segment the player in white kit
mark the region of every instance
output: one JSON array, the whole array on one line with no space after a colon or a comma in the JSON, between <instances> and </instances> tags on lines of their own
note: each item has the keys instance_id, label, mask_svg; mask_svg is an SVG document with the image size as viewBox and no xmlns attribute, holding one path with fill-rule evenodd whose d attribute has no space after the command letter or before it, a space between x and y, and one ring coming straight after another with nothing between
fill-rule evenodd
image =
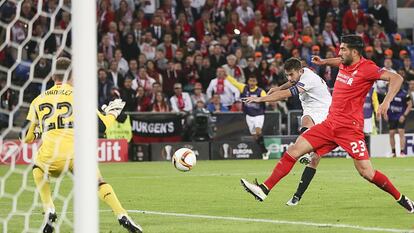
<instances>
[{"instance_id":1,"label":"player in white kit","mask_svg":"<svg viewBox=\"0 0 414 233\"><path fill-rule=\"evenodd\" d=\"M303 114L301 118L301 124L300 135L309 128L324 121L328 114L332 97L324 80L311 70L308 68L302 67L301 61L296 58L290 58L285 63L284 67L286 75L289 81L277 89L272 89L267 96L259 97L251 97L243 98L243 101L248 103L253 102L267 102L278 101L293 96L299 95L303 110ZM303 173L299 184L297 190L293 196L286 204L290 206L297 205L310 183L316 171L320 158L319 156L314 156L312 152L310 155L306 155L301 158L299 162L308 164Z\"/></svg>"}]
</instances>

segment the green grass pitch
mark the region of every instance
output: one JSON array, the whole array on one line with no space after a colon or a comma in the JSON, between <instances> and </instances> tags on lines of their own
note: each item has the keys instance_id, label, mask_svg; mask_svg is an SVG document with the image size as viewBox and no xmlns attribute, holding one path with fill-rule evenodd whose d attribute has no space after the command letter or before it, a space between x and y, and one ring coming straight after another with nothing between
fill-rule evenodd
<instances>
[{"instance_id":1,"label":"green grass pitch","mask_svg":"<svg viewBox=\"0 0 414 233\"><path fill-rule=\"evenodd\" d=\"M244 190L240 184L240 177L252 180L257 177L261 181L269 175L275 164L275 160L263 161L259 160L227 161L199 161L193 171L185 173L177 171L169 162L124 163L120 164L100 164L100 169L107 183L112 185L124 208L131 210L130 215L144 228L144 232L162 233L167 232L187 233L235 232L366 232L370 229L337 227L344 224L353 226L381 228L385 232L392 230L396 232L414 230L414 215L410 215L394 201L392 197L360 177L354 167L351 159L327 159L322 159L314 179L299 205L294 208L284 205L295 191L304 166L298 163L289 175L277 185L263 203L258 202ZM386 174L400 191L414 199L414 158L402 159L372 159L375 168ZM114 215L104 203L100 201L100 232L125 232L118 224ZM17 199L17 210L24 214L32 206L33 196L33 182L29 172L27 187ZM12 193L22 187L22 174L14 174L6 180L5 191ZM65 177L56 202L59 218L63 197L69 193L72 182L69 177ZM9 232L23 232L23 216L12 216L7 225ZM31 229L37 227L42 223L41 207L37 204L29 220ZM11 209L11 198L0 198L0 218L5 218ZM73 232L64 220L60 232ZM4 175L8 167L0 165L0 178ZM305 223L334 224L323 226L299 225ZM72 207L68 208L68 219L73 218ZM191 216L161 215L171 213L186 214ZM0 232L3 232L3 223L0 222ZM289 223L281 223L277 221L292 221ZM260 222L264 219L276 221ZM136 210L153 211L145 213ZM214 219L218 217L230 217L221 219ZM17 167L22 170L27 167Z\"/></svg>"}]
</instances>

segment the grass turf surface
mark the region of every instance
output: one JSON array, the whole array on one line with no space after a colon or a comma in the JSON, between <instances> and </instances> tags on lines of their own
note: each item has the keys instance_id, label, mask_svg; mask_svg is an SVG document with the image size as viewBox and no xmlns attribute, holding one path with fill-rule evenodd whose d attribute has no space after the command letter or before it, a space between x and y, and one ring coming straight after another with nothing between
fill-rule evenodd
<instances>
[{"instance_id":1,"label":"grass turf surface","mask_svg":"<svg viewBox=\"0 0 414 233\"><path fill-rule=\"evenodd\" d=\"M304 166L298 163L289 175L274 188L265 202L259 203L241 187L239 180L244 177L252 181L256 176L260 182L269 175L275 164L276 160L264 161L257 160L231 161L199 161L194 170L187 173L178 172L169 162L126 163L120 164L100 164L100 169L107 183L111 184L124 207L129 210L142 210L168 213L276 220L330 224L344 224L356 226L406 230L410 229L414 230L414 215L407 214L389 195L363 179L358 175L351 159L322 159L314 179L299 205L294 208L284 205L295 191ZM330 226L308 226L293 224L287 224L198 218L179 216L170 216L148 213L131 212L130 216L144 228L144 232L152 232L156 233L171 232L281 232L368 232L351 228L338 228ZM386 174L400 191L410 197L414 198L414 157L403 159L372 159L374 167ZM118 224L116 219L110 210L104 203L100 201L100 232L125 232ZM17 209L24 213L30 208L34 193L30 190L24 190L17 201ZM13 193L22 186L22 175L14 174L6 180L6 192ZM23 216L14 216L8 223L8 232L23 232ZM30 227L35 229L42 223L41 206L37 205L30 219ZM11 198L0 198L0 218L5 218L11 209ZM60 193L62 197L68 194L72 179L65 176ZM62 200L57 200L58 217L61 217ZM73 232L64 222L60 232ZM0 177L3 177L8 167L0 165ZM33 188L31 173L29 173L27 187ZM72 207L68 208L68 218L72 219ZM3 226L0 222L0 233ZM27 167L17 167L22 170Z\"/></svg>"}]
</instances>

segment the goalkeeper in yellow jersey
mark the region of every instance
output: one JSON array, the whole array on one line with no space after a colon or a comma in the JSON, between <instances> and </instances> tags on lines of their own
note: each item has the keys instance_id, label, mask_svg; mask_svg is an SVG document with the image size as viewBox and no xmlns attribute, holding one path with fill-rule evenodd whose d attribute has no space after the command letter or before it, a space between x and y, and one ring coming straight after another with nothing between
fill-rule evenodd
<instances>
[{"instance_id":1,"label":"goalkeeper in yellow jersey","mask_svg":"<svg viewBox=\"0 0 414 233\"><path fill-rule=\"evenodd\" d=\"M73 127L74 123L73 108L73 92L70 68L71 64L71 60L67 58L59 58L56 62L56 71L53 76L55 85L41 94L32 101L27 117L30 122L29 130L23 140L27 143L31 143L36 139L41 137L42 143L34 162L33 171L33 175L36 186L39 191L45 214L45 220L42 227L44 233L54 232L53 224L57 217L54 204L51 195L49 180L49 176L56 177L66 171L73 172L74 142L74 132ZM100 199L110 206L117 217L120 224L130 232L136 232L141 233L142 229L139 225L134 223L120 203L116 195L111 186L104 181L98 169L99 195ZM121 112L125 104L122 100L117 99L102 107L105 114L101 114L98 110L98 117L106 127L110 126L115 120Z\"/></svg>"}]
</instances>

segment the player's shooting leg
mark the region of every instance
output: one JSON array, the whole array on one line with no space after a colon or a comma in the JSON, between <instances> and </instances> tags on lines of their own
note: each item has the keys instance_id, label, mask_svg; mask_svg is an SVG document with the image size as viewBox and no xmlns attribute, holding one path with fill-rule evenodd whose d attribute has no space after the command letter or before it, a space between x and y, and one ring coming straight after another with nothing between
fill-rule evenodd
<instances>
[{"instance_id":1,"label":"player's shooting leg","mask_svg":"<svg viewBox=\"0 0 414 233\"><path fill-rule=\"evenodd\" d=\"M360 175L378 187L386 192L387 192L395 198L395 200L399 200L401 196L400 192L396 189L392 183L388 178L388 177L383 174L379 171L374 169L371 164L370 160L358 160L354 159L354 164Z\"/></svg>"},{"instance_id":2,"label":"player's shooting leg","mask_svg":"<svg viewBox=\"0 0 414 233\"><path fill-rule=\"evenodd\" d=\"M51 194L50 185L48 177L48 174L44 173L44 171L39 167L35 165L34 166L32 172L35 183L41 199L45 213L46 213L51 210L54 212L55 208L52 198Z\"/></svg>"},{"instance_id":3,"label":"player's shooting leg","mask_svg":"<svg viewBox=\"0 0 414 233\"><path fill-rule=\"evenodd\" d=\"M100 173L99 173L98 177L99 189L98 187L99 198L109 206L110 206L116 216L125 215L126 211L122 206L117 197L111 185L107 184L100 175Z\"/></svg>"},{"instance_id":4,"label":"player's shooting leg","mask_svg":"<svg viewBox=\"0 0 414 233\"><path fill-rule=\"evenodd\" d=\"M306 139L301 136L299 136L295 144L291 145L288 149L283 155L279 161L276 165L272 173L264 183L264 184L269 191L285 176L290 172L296 162L298 158L307 153L311 152L313 149L310 143Z\"/></svg>"}]
</instances>

